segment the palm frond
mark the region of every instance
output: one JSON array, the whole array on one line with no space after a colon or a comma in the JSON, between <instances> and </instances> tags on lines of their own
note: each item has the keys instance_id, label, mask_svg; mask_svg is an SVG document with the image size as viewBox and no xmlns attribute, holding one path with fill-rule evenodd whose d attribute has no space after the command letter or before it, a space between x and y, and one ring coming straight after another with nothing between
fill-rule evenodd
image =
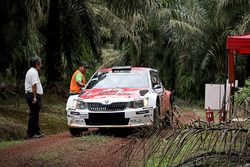
<instances>
[{"instance_id":1,"label":"palm frond","mask_svg":"<svg viewBox=\"0 0 250 167\"><path fill-rule=\"evenodd\" d=\"M92 8L91 8L89 3L85 2L85 3L83 2L79 4L80 10L80 16L82 23L82 27L85 37L87 37L88 40L93 51L94 55L97 59L100 59L101 51L99 47L100 47L100 42L101 42L99 29L97 24L95 21L95 19Z\"/></svg>"},{"instance_id":2,"label":"palm frond","mask_svg":"<svg viewBox=\"0 0 250 167\"><path fill-rule=\"evenodd\" d=\"M231 35L229 36L236 35L242 35L246 33L247 29L250 24L250 13L246 13L238 23L233 29L226 30L224 33L224 36L228 36Z\"/></svg>"},{"instance_id":3,"label":"palm frond","mask_svg":"<svg viewBox=\"0 0 250 167\"><path fill-rule=\"evenodd\" d=\"M135 150L137 154L136 158L140 160L143 166L204 166L208 165L210 166L225 165L230 166L245 165L249 162L250 158L250 154L249 153L250 149L248 140L250 139L250 133L249 129L241 128L233 128L235 129L228 128L214 127L205 129L201 128L197 129L193 128L189 129L181 129L174 131L166 131L156 132L146 139L146 138L137 139L139 142L131 144L132 151L130 151L132 157ZM129 155L129 159L132 164L133 160Z\"/></svg>"},{"instance_id":4,"label":"palm frond","mask_svg":"<svg viewBox=\"0 0 250 167\"><path fill-rule=\"evenodd\" d=\"M80 31L78 35L77 34L76 39L80 37L86 39L85 42L87 42L92 49L92 52L96 59L100 59L101 52L100 48L101 44L100 45L101 40L100 36L100 32L96 19L94 15L94 11L92 9L91 4L90 4L86 1L76 0L78 1L66 1L64 7L64 14L62 22L63 23L67 21L68 19L67 24L72 24L73 26L71 27L75 27L75 31L79 31ZM65 25L66 27L70 28L72 28L66 25ZM79 28L81 29L77 30L77 27L81 27ZM74 32L70 32L73 33L74 35Z\"/></svg>"},{"instance_id":5,"label":"palm frond","mask_svg":"<svg viewBox=\"0 0 250 167\"><path fill-rule=\"evenodd\" d=\"M248 0L219 0L218 3L217 8L217 12L221 12L224 8L229 7L234 7L236 5L244 6L248 6L250 5L250 1Z\"/></svg>"},{"instance_id":6,"label":"palm frond","mask_svg":"<svg viewBox=\"0 0 250 167\"><path fill-rule=\"evenodd\" d=\"M36 26L34 25L40 26L48 21L48 17L49 11L48 11L50 3L50 1L48 0L35 0L33 1L25 0L25 4L26 10L30 24L32 25L30 26Z\"/></svg>"},{"instance_id":7,"label":"palm frond","mask_svg":"<svg viewBox=\"0 0 250 167\"><path fill-rule=\"evenodd\" d=\"M102 59L105 60L101 66L99 66L99 69L110 67L111 67L118 62L123 58L123 53L122 55L121 51L115 50L111 48L106 48L108 49L102 49Z\"/></svg>"},{"instance_id":8,"label":"palm frond","mask_svg":"<svg viewBox=\"0 0 250 167\"><path fill-rule=\"evenodd\" d=\"M187 23L183 21L175 20L171 19L170 22L170 27L171 25L172 29L176 29L181 31L183 32L187 31L185 32L188 33L195 35L193 34L197 35L197 34L201 35L205 35L203 31L200 29Z\"/></svg>"},{"instance_id":9,"label":"palm frond","mask_svg":"<svg viewBox=\"0 0 250 167\"><path fill-rule=\"evenodd\" d=\"M120 16L128 18L133 16L136 12L136 14L138 13L142 14L147 12L151 7L157 5L156 1L154 0L103 0L103 4L112 11L114 11L114 13Z\"/></svg>"},{"instance_id":10,"label":"palm frond","mask_svg":"<svg viewBox=\"0 0 250 167\"><path fill-rule=\"evenodd\" d=\"M114 39L118 40L123 39L131 41L136 47L138 51L139 54L140 52L140 38L138 34L139 28L137 27L143 27L145 24L142 17L139 15L134 15L134 16L131 21L128 21L120 18L112 12L106 8L104 7L99 6L96 8L96 16L99 17L103 25L107 27L110 31Z\"/></svg>"}]
</instances>

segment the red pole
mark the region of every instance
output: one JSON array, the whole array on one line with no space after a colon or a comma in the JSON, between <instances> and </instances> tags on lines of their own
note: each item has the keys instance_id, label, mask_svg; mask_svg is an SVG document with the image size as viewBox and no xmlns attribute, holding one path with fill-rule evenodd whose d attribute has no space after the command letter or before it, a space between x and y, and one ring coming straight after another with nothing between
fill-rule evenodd
<instances>
[{"instance_id":1,"label":"red pole","mask_svg":"<svg viewBox=\"0 0 250 167\"><path fill-rule=\"evenodd\" d=\"M229 49L228 56L228 75L229 83L234 83L235 81L235 70L234 55L234 51L230 50Z\"/></svg>"}]
</instances>

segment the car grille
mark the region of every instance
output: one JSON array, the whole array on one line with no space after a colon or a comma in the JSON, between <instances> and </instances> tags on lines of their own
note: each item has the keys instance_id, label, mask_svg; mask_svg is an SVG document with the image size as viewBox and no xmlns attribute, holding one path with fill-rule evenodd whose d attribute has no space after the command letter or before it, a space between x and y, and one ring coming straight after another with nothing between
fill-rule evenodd
<instances>
[{"instance_id":1,"label":"car grille","mask_svg":"<svg viewBox=\"0 0 250 167\"><path fill-rule=\"evenodd\" d=\"M88 109L91 111L121 111L128 107L129 105L129 103L127 102L114 102L116 103L107 104L107 105L100 103L87 103Z\"/></svg>"},{"instance_id":2,"label":"car grille","mask_svg":"<svg viewBox=\"0 0 250 167\"><path fill-rule=\"evenodd\" d=\"M125 118L125 113L89 113L89 119L85 119L86 125L128 125L129 119L130 118Z\"/></svg>"}]
</instances>

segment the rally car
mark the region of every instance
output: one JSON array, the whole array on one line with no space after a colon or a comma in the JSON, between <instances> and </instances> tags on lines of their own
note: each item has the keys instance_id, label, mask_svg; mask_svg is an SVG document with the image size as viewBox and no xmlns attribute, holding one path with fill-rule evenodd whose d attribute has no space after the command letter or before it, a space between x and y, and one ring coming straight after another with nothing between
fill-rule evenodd
<instances>
[{"instance_id":1,"label":"rally car","mask_svg":"<svg viewBox=\"0 0 250 167\"><path fill-rule=\"evenodd\" d=\"M79 95L74 95L69 97L66 106L68 126L71 134L74 136L80 135L85 130L89 128L113 128L134 127L151 126L160 127L170 122L170 114L172 102L172 93L164 88L159 78L157 70L149 68L139 67L121 66L123 67L116 67L98 70L94 74L89 81L86 86Z\"/></svg>"}]
</instances>

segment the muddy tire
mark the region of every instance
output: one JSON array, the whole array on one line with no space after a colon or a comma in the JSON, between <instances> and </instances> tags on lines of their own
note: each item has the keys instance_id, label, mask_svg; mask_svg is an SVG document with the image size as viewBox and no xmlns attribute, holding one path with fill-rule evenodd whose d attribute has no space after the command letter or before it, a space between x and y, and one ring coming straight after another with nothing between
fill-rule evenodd
<instances>
[{"instance_id":1,"label":"muddy tire","mask_svg":"<svg viewBox=\"0 0 250 167\"><path fill-rule=\"evenodd\" d=\"M170 101L171 109L172 109L174 101L173 94L171 92L170 97Z\"/></svg>"},{"instance_id":2,"label":"muddy tire","mask_svg":"<svg viewBox=\"0 0 250 167\"><path fill-rule=\"evenodd\" d=\"M160 108L159 104L157 104L155 109L154 110L154 126L156 129L160 129L161 127L160 112Z\"/></svg>"},{"instance_id":3,"label":"muddy tire","mask_svg":"<svg viewBox=\"0 0 250 167\"><path fill-rule=\"evenodd\" d=\"M171 110L169 112L168 110L165 114L164 123L163 121L164 128L166 128L171 127L173 119L173 114Z\"/></svg>"},{"instance_id":4,"label":"muddy tire","mask_svg":"<svg viewBox=\"0 0 250 167\"><path fill-rule=\"evenodd\" d=\"M89 130L86 128L69 128L70 134L74 137L78 137L82 136L82 134L83 132Z\"/></svg>"}]
</instances>

